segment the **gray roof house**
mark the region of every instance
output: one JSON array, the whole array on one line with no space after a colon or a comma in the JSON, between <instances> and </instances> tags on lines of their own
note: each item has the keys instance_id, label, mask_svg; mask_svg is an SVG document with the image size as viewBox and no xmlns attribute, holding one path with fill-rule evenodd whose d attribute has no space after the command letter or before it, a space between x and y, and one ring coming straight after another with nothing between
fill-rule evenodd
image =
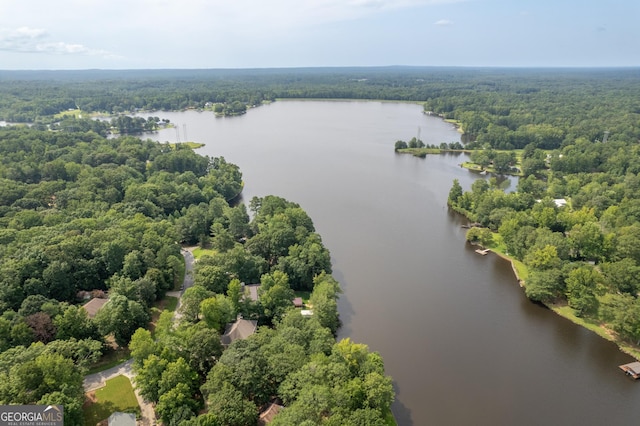
<instances>
[{"instance_id":1,"label":"gray roof house","mask_svg":"<svg viewBox=\"0 0 640 426\"><path fill-rule=\"evenodd\" d=\"M136 415L133 413L114 412L109 416L108 421L108 426L136 426Z\"/></svg>"},{"instance_id":2,"label":"gray roof house","mask_svg":"<svg viewBox=\"0 0 640 426\"><path fill-rule=\"evenodd\" d=\"M245 339L251 335L256 331L257 325L257 321L253 320L247 320L240 318L233 323L227 324L225 332L221 337L221 341L224 346L229 346L233 341L237 340L241 340Z\"/></svg>"}]
</instances>

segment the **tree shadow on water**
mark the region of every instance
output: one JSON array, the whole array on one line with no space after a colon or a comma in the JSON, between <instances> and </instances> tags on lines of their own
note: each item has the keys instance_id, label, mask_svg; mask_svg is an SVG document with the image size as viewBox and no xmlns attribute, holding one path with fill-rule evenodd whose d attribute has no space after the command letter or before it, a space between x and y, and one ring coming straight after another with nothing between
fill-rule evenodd
<instances>
[{"instance_id":1,"label":"tree shadow on water","mask_svg":"<svg viewBox=\"0 0 640 426\"><path fill-rule=\"evenodd\" d=\"M400 391L399 393L397 382L393 380L393 386L395 393L395 400L391 406L391 410L393 414L398 426L412 426L414 423L412 418L412 414L410 409L403 404L399 399Z\"/></svg>"}]
</instances>

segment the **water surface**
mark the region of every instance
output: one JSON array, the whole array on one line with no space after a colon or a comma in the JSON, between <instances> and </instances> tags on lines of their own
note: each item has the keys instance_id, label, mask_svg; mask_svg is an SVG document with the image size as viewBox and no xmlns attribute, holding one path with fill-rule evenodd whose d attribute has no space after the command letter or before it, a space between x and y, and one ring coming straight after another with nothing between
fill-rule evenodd
<instances>
[{"instance_id":1,"label":"water surface","mask_svg":"<svg viewBox=\"0 0 640 426\"><path fill-rule=\"evenodd\" d=\"M467 189L478 176L459 167L462 155L428 156L425 160L392 152L396 139L408 140L418 134L428 144L461 140L454 127L435 117L424 116L419 105L372 102L284 101L253 109L241 117L215 118L211 112L152 113L175 123L178 129L166 129L150 136L156 140L175 142L177 136L206 144L199 152L212 156L222 156L241 167L245 181L244 200L275 193L299 204L309 213L332 255L334 274L345 291L338 304L343 324L338 336L365 343L383 355L388 373L394 377L397 395L393 410L401 425L633 425L640 420L640 384L628 380L616 367L632 359L618 351L615 345L526 300L507 263L493 255L478 256L464 242L463 220L446 209L446 198L454 177Z\"/></svg>"}]
</instances>

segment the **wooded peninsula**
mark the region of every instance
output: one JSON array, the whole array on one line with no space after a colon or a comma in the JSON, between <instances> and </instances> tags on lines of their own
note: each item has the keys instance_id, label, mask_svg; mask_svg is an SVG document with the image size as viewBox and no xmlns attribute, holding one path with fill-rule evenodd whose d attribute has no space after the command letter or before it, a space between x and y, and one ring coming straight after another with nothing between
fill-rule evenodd
<instances>
[{"instance_id":1,"label":"wooded peninsula","mask_svg":"<svg viewBox=\"0 0 640 426\"><path fill-rule=\"evenodd\" d=\"M383 67L234 70L47 71L0 71L0 119L11 124L0 128L0 403L8 404L64 404L67 424L85 424L83 375L107 366L109 359L132 359L136 388L164 425L255 425L259 415L275 409L272 424L393 425L390 407L395 394L380 355L349 339L337 342L339 284L331 275L330 256L308 215L296 203L274 196L252 199L248 205L234 203L243 186L241 170L221 157L203 157L185 144L161 144L133 136L167 123L155 111L197 109L230 116L281 98L370 99L421 103L425 112L455 122L463 133L463 143L448 141L432 146L406 145L406 149L469 149L473 161L500 174L516 169L521 176L515 192L504 193L495 177L477 180L467 192L455 180L447 204L474 223L466 238L512 258L529 297L616 341L626 351L640 358L640 177L640 72L636 69L522 69ZM193 274L194 284L183 291L176 314L170 308L173 291L180 291L186 268L182 247L202 247ZM241 320L254 325L254 334L229 342L229 325ZM109 299L96 313L84 309L85 298ZM251 297L250 285L259 285L256 297ZM95 115L108 115L111 121L95 120Z\"/></svg>"}]
</instances>

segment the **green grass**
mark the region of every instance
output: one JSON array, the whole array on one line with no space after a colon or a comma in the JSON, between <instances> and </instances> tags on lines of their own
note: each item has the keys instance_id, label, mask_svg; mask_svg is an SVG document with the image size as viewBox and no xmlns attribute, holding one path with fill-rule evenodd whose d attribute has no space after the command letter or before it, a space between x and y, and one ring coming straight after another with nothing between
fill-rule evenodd
<instances>
[{"instance_id":1,"label":"green grass","mask_svg":"<svg viewBox=\"0 0 640 426\"><path fill-rule=\"evenodd\" d=\"M88 374L92 374L100 372L113 367L127 360L131 357L128 348L113 350L108 351L105 355L103 355L99 361L90 368Z\"/></svg>"},{"instance_id":2,"label":"green grass","mask_svg":"<svg viewBox=\"0 0 640 426\"><path fill-rule=\"evenodd\" d=\"M217 250L213 249L208 249L200 248L201 247L194 249L192 253L195 259L199 259L201 257L205 255L209 255L212 256L216 254L217 254Z\"/></svg>"},{"instance_id":3,"label":"green grass","mask_svg":"<svg viewBox=\"0 0 640 426\"><path fill-rule=\"evenodd\" d=\"M176 297L171 296L167 296L165 297L166 303L164 306L164 310L169 310L167 311L173 312L176 310L178 303L179 299Z\"/></svg>"},{"instance_id":4,"label":"green grass","mask_svg":"<svg viewBox=\"0 0 640 426\"><path fill-rule=\"evenodd\" d=\"M390 409L383 413L384 417L385 424L389 425L390 426L397 426L397 423Z\"/></svg>"},{"instance_id":5,"label":"green grass","mask_svg":"<svg viewBox=\"0 0 640 426\"><path fill-rule=\"evenodd\" d=\"M621 350L638 360L640 360L640 348L623 341L617 338L616 334L612 332L604 325L594 320L594 319L578 317L573 309L567 305L563 304L548 304L547 306L557 314L595 333L599 336L612 342L616 343Z\"/></svg>"},{"instance_id":6,"label":"green grass","mask_svg":"<svg viewBox=\"0 0 640 426\"><path fill-rule=\"evenodd\" d=\"M175 149L178 144L187 146L188 147L192 149L197 149L202 147L206 145L205 144L196 142L188 141L189 142L171 143L169 144L172 149Z\"/></svg>"},{"instance_id":7,"label":"green grass","mask_svg":"<svg viewBox=\"0 0 640 426\"><path fill-rule=\"evenodd\" d=\"M522 262L510 256L509 256L506 245L503 240L501 235L497 233L493 233L493 241L488 247L498 255L503 258L509 260L512 264L515 270L517 277L521 282L525 282L528 277L529 273L527 266Z\"/></svg>"},{"instance_id":8,"label":"green grass","mask_svg":"<svg viewBox=\"0 0 640 426\"><path fill-rule=\"evenodd\" d=\"M138 418L140 417L140 409L132 387L131 383L127 377L121 375L107 381L104 387L96 390L95 395L96 399L95 402L87 402L83 408L85 421L86 426L94 426L99 422L108 418L112 413L117 411L122 412L135 413Z\"/></svg>"}]
</instances>

